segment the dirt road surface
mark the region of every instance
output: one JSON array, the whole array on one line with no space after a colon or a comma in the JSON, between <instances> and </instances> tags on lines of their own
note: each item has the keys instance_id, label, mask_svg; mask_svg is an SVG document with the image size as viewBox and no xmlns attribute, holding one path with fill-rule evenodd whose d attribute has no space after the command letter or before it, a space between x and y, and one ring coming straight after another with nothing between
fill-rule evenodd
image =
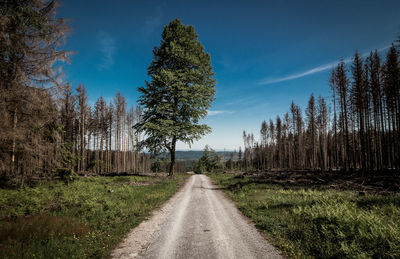
<instances>
[{"instance_id":1,"label":"dirt road surface","mask_svg":"<svg viewBox=\"0 0 400 259\"><path fill-rule=\"evenodd\" d=\"M112 254L112 258L282 258L279 252L262 237L248 219L241 214L236 207L211 181L206 175L193 175L188 180L184 187L176 194L159 210L148 220L143 222L136 228L132 230L126 238Z\"/></svg>"}]
</instances>

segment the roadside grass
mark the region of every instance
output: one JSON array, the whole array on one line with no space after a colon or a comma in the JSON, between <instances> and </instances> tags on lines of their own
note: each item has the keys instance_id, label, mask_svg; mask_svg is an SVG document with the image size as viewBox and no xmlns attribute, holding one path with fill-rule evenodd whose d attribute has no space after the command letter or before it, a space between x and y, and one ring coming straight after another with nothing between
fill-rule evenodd
<instances>
[{"instance_id":1,"label":"roadside grass","mask_svg":"<svg viewBox=\"0 0 400 259\"><path fill-rule=\"evenodd\" d=\"M83 178L68 184L61 182L44 183L32 188L27 188L20 190L0 189L0 258L103 258L109 255L110 251L116 246L130 229L136 226L148 216L150 212L167 200L177 191L186 176L177 176L171 179L158 179L153 177L131 176L121 176L119 177L97 177Z\"/></svg>"},{"instance_id":2,"label":"roadside grass","mask_svg":"<svg viewBox=\"0 0 400 259\"><path fill-rule=\"evenodd\" d=\"M400 194L394 194L387 196L368 194L360 196L358 192L348 191L320 190L308 188L285 188L281 186L254 182L251 178L245 177L241 179L229 174L210 174L211 179L218 185L225 189L226 194L235 202L242 213L252 219L255 223L257 228L276 246L289 258L400 258Z\"/></svg>"}]
</instances>

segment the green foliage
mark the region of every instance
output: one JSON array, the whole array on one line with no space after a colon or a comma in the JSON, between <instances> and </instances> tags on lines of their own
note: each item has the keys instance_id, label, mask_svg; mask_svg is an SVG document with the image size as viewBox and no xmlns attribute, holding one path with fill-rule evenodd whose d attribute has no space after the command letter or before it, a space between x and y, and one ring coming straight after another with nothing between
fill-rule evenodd
<instances>
[{"instance_id":1,"label":"green foliage","mask_svg":"<svg viewBox=\"0 0 400 259\"><path fill-rule=\"evenodd\" d=\"M206 170L203 164L198 161L196 162L197 161L193 162L193 169L194 173L198 174L202 174L202 173L206 172Z\"/></svg>"},{"instance_id":2,"label":"green foliage","mask_svg":"<svg viewBox=\"0 0 400 259\"><path fill-rule=\"evenodd\" d=\"M96 160L91 160L88 164L86 170L90 171L91 170L96 166Z\"/></svg>"},{"instance_id":3,"label":"green foliage","mask_svg":"<svg viewBox=\"0 0 400 259\"><path fill-rule=\"evenodd\" d=\"M177 140L190 144L211 130L206 124L199 124L199 121L207 115L207 111L214 99L215 89L215 81L209 54L205 52L192 26L185 26L177 18L164 28L160 47L154 47L154 58L148 69L148 74L151 78L151 82L146 82L146 86L137 88L142 94L139 99L139 103L145 108L141 121L135 126L140 130L144 131L147 137L141 144L148 147L150 151L156 152L167 149L171 152L175 152L175 144Z\"/></svg>"},{"instance_id":4,"label":"green foliage","mask_svg":"<svg viewBox=\"0 0 400 259\"><path fill-rule=\"evenodd\" d=\"M161 172L162 168L162 161L159 160L161 159L158 159L152 163L151 167L151 171L155 173Z\"/></svg>"},{"instance_id":5,"label":"green foliage","mask_svg":"<svg viewBox=\"0 0 400 259\"><path fill-rule=\"evenodd\" d=\"M34 188L16 189L0 189L0 258L105 258L131 228L136 226L149 215L152 210L171 197L179 187L179 183L183 178L173 178L161 181L154 181L150 177L128 176L120 177L101 177L81 178L71 183L67 186L61 182L53 182L42 184ZM135 182L142 182L141 186L135 186Z\"/></svg>"},{"instance_id":6,"label":"green foliage","mask_svg":"<svg viewBox=\"0 0 400 259\"><path fill-rule=\"evenodd\" d=\"M214 172L221 169L223 167L220 161L220 159L217 153L211 148L207 145L206 145L203 151L203 155L202 156L196 164L195 162L194 171L195 173Z\"/></svg>"},{"instance_id":7,"label":"green foliage","mask_svg":"<svg viewBox=\"0 0 400 259\"><path fill-rule=\"evenodd\" d=\"M78 158L73 152L73 145L69 143L64 143L63 145L62 143L58 149L58 151L60 158L60 160L64 168L65 167L70 167L72 168L77 164Z\"/></svg>"},{"instance_id":8,"label":"green foliage","mask_svg":"<svg viewBox=\"0 0 400 259\"><path fill-rule=\"evenodd\" d=\"M226 168L230 170L234 169L234 162L231 157L225 164L226 164Z\"/></svg>"},{"instance_id":9,"label":"green foliage","mask_svg":"<svg viewBox=\"0 0 400 259\"><path fill-rule=\"evenodd\" d=\"M265 233L273 243L277 246L290 258L297 257L336 258L400 258L400 196L400 195L382 196L368 194L360 197L356 192L344 192L295 188L291 189L284 189L280 186L257 183L246 177L242 179L236 178L232 175L220 174L211 174L212 179L222 187L227 188L227 193L237 204L240 210L254 221L257 227Z\"/></svg>"},{"instance_id":10,"label":"green foliage","mask_svg":"<svg viewBox=\"0 0 400 259\"><path fill-rule=\"evenodd\" d=\"M57 168L56 167L55 172L60 178L68 183L73 181L79 178L79 175L74 172L73 169L67 168Z\"/></svg>"},{"instance_id":11,"label":"green foliage","mask_svg":"<svg viewBox=\"0 0 400 259\"><path fill-rule=\"evenodd\" d=\"M159 155L152 158L151 165L151 171L155 173L163 172L167 172L170 164L170 160L169 157L162 154L163 155Z\"/></svg>"}]
</instances>

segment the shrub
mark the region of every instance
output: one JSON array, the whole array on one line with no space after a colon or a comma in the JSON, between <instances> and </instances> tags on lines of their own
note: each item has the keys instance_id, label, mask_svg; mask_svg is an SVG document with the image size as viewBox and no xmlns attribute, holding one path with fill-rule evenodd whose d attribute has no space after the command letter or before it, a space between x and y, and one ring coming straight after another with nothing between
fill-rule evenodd
<instances>
[{"instance_id":1,"label":"shrub","mask_svg":"<svg viewBox=\"0 0 400 259\"><path fill-rule=\"evenodd\" d=\"M161 166L161 162L162 161L158 160L154 162L153 162L151 166L151 171L155 173L161 172L162 168Z\"/></svg>"},{"instance_id":2,"label":"shrub","mask_svg":"<svg viewBox=\"0 0 400 259\"><path fill-rule=\"evenodd\" d=\"M79 176L72 170L74 169L66 168L56 168L55 171L56 174L63 180L67 182L71 182L79 178Z\"/></svg>"},{"instance_id":3,"label":"shrub","mask_svg":"<svg viewBox=\"0 0 400 259\"><path fill-rule=\"evenodd\" d=\"M203 155L202 156L195 165L194 168L194 172L199 174L205 172L215 172L223 169L223 165L220 160L222 160L221 159L213 149L211 149L207 144L203 151Z\"/></svg>"},{"instance_id":4,"label":"shrub","mask_svg":"<svg viewBox=\"0 0 400 259\"><path fill-rule=\"evenodd\" d=\"M199 161L200 162L194 162L194 173L197 174L203 174L201 173L205 172L205 168L203 164Z\"/></svg>"}]
</instances>

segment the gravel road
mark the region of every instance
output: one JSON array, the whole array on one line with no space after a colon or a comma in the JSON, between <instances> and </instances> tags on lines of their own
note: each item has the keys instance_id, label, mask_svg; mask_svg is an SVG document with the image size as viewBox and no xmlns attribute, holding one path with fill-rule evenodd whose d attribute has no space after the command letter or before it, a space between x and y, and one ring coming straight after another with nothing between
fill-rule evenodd
<instances>
[{"instance_id":1,"label":"gravel road","mask_svg":"<svg viewBox=\"0 0 400 259\"><path fill-rule=\"evenodd\" d=\"M133 229L126 238L112 254L112 258L282 258L279 252L262 237L248 219L243 216L236 207L211 181L206 175L194 175L188 179L184 187L167 202L160 210L156 211L150 219L141 223L137 228Z\"/></svg>"}]
</instances>

